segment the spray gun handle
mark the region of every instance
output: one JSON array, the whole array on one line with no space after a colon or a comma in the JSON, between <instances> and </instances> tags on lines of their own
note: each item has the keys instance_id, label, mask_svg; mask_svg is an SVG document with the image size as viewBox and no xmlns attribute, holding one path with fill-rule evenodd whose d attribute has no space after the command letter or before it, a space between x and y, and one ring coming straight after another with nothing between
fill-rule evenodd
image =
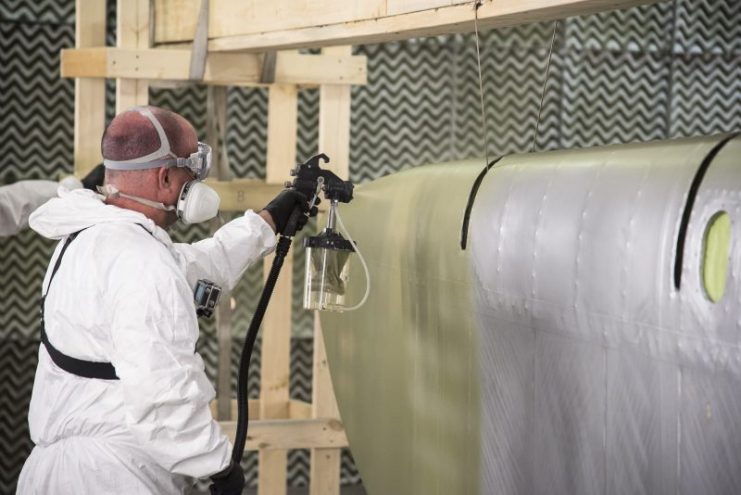
<instances>
[{"instance_id":1,"label":"spray gun handle","mask_svg":"<svg viewBox=\"0 0 741 495\"><path fill-rule=\"evenodd\" d=\"M301 216L306 216L304 212L300 207L296 207L291 214L282 235L285 237L291 238L295 236L298 230L298 224Z\"/></svg>"}]
</instances>

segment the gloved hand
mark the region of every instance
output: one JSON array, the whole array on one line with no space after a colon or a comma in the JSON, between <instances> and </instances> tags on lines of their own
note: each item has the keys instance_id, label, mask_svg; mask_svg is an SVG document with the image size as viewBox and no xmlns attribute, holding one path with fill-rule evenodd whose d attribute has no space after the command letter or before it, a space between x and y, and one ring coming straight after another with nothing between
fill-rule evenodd
<instances>
[{"instance_id":1,"label":"gloved hand","mask_svg":"<svg viewBox=\"0 0 741 495\"><path fill-rule=\"evenodd\" d=\"M91 170L82 180L83 187L97 192L97 186L102 186L104 181L105 171L105 166L101 163Z\"/></svg>"},{"instance_id":2,"label":"gloved hand","mask_svg":"<svg viewBox=\"0 0 741 495\"><path fill-rule=\"evenodd\" d=\"M276 227L276 232L282 234L284 233L288 222L291 215L296 208L300 209L304 214L299 216L297 224L297 231L301 230L306 224L309 217L316 216L317 212L316 205L309 210L308 199L304 194L294 189L284 189L263 209L270 214ZM320 203L318 197L316 203Z\"/></svg>"},{"instance_id":3,"label":"gloved hand","mask_svg":"<svg viewBox=\"0 0 741 495\"><path fill-rule=\"evenodd\" d=\"M245 480L243 470L240 464L236 464L232 463L226 470L216 474L211 477L212 483L210 486L210 495L241 495L245 484Z\"/></svg>"}]
</instances>

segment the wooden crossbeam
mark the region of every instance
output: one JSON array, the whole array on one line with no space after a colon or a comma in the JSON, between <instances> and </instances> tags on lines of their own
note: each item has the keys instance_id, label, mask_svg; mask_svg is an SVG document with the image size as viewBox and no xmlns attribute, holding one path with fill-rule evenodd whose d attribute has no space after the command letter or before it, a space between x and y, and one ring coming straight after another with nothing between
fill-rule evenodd
<instances>
[{"instance_id":1,"label":"wooden crossbeam","mask_svg":"<svg viewBox=\"0 0 741 495\"><path fill-rule=\"evenodd\" d=\"M209 51L241 50L258 51L382 42L415 37L424 37L463 32L472 32L474 28L474 13L472 0L318 0L310 2L291 0L219 0L211 3ZM497 28L626 8L641 4L653 3L658 0L484 0L478 11L480 28ZM155 43L171 43L192 40L199 2L194 0L156 0L156 12Z\"/></svg>"},{"instance_id":2,"label":"wooden crossbeam","mask_svg":"<svg viewBox=\"0 0 741 495\"><path fill-rule=\"evenodd\" d=\"M248 431L246 450L260 450L265 453L276 451L283 453L291 449L316 448L328 448L337 449L348 446L347 438L342 424L339 420L331 418L320 418L316 419L287 419L250 421ZM224 421L219 423L225 433L233 442L236 430L236 421ZM281 487L286 484L285 476L277 482ZM281 489L274 485L269 485L266 489L272 490Z\"/></svg>"},{"instance_id":3,"label":"wooden crossbeam","mask_svg":"<svg viewBox=\"0 0 741 495\"><path fill-rule=\"evenodd\" d=\"M263 181L255 179L236 179L229 181L220 181L207 179L206 183L214 189L219 195L221 199L220 211L230 211L243 212L249 209L259 211L284 188L279 184L268 184Z\"/></svg>"},{"instance_id":4,"label":"wooden crossbeam","mask_svg":"<svg viewBox=\"0 0 741 495\"><path fill-rule=\"evenodd\" d=\"M303 401L290 399L280 407L288 412L287 419L312 419L312 405ZM250 420L257 420L262 419L260 415L261 403L260 399L248 399L248 409ZM231 399L230 414L231 418L236 418L238 413L237 399ZM218 409L218 401L215 400L210 403L212 414L216 416Z\"/></svg>"},{"instance_id":5,"label":"wooden crossbeam","mask_svg":"<svg viewBox=\"0 0 741 495\"><path fill-rule=\"evenodd\" d=\"M188 81L191 50L171 49L133 49L106 47L63 49L61 53L61 77L80 78L108 78L177 81ZM367 83L366 56L309 55L289 52L277 54L274 83L292 84L311 86L329 83L362 85ZM253 86L266 86L260 83L262 72L262 56L256 54L236 53L212 53L207 56L204 83L214 85Z\"/></svg>"}]
</instances>

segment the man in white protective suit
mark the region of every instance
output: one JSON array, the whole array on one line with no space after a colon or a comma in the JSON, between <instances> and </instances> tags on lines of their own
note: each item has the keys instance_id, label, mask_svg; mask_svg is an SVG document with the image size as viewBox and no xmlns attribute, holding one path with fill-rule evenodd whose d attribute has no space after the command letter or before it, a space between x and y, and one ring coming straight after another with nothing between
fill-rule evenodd
<instances>
[{"instance_id":1,"label":"man in white protective suit","mask_svg":"<svg viewBox=\"0 0 741 495\"><path fill-rule=\"evenodd\" d=\"M42 302L42 339L29 414L31 438L36 445L21 471L18 487L19 494L182 494L192 486L194 478L212 478L211 494L242 494L244 477L241 466L230 464L231 444L210 413L209 402L216 396L195 347L199 332L193 293L198 281L205 278L230 291L248 266L274 248L276 232L281 233L294 209L302 209L301 227L311 213L306 196L286 188L258 214L251 211L221 227L213 237L190 245L173 243L165 229L179 219L187 223L206 221L217 214L219 198L203 181L210 166L210 147L197 141L195 130L183 117L156 107L139 107L115 116L101 140L107 179L99 194L85 189L63 192L31 214L30 227L42 235L60 241L45 277Z\"/></svg>"},{"instance_id":2,"label":"man in white protective suit","mask_svg":"<svg viewBox=\"0 0 741 495\"><path fill-rule=\"evenodd\" d=\"M27 226L29 215L38 207L56 195L60 187L70 190L85 187L93 190L96 185L102 184L103 174L103 165L101 164L81 180L71 176L67 177L59 182L48 180L24 180L8 185L0 186L0 237L11 236L16 234Z\"/></svg>"}]
</instances>

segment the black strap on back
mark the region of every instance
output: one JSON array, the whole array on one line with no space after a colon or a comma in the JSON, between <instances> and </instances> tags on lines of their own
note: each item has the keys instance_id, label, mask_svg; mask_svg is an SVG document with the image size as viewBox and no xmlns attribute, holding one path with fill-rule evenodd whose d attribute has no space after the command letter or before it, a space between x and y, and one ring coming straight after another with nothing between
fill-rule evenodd
<instances>
[{"instance_id":1,"label":"black strap on back","mask_svg":"<svg viewBox=\"0 0 741 495\"><path fill-rule=\"evenodd\" d=\"M46 292L41 299L41 341L45 346L53 362L60 368L69 373L85 378L112 380L119 379L116 374L114 366L108 362L99 362L82 360L64 354L57 349L51 344L45 331L44 311L45 301L47 295L54 277L60 266L63 256L69 245L76 237L79 233L79 231L68 236L57 258L50 277Z\"/></svg>"}]
</instances>

